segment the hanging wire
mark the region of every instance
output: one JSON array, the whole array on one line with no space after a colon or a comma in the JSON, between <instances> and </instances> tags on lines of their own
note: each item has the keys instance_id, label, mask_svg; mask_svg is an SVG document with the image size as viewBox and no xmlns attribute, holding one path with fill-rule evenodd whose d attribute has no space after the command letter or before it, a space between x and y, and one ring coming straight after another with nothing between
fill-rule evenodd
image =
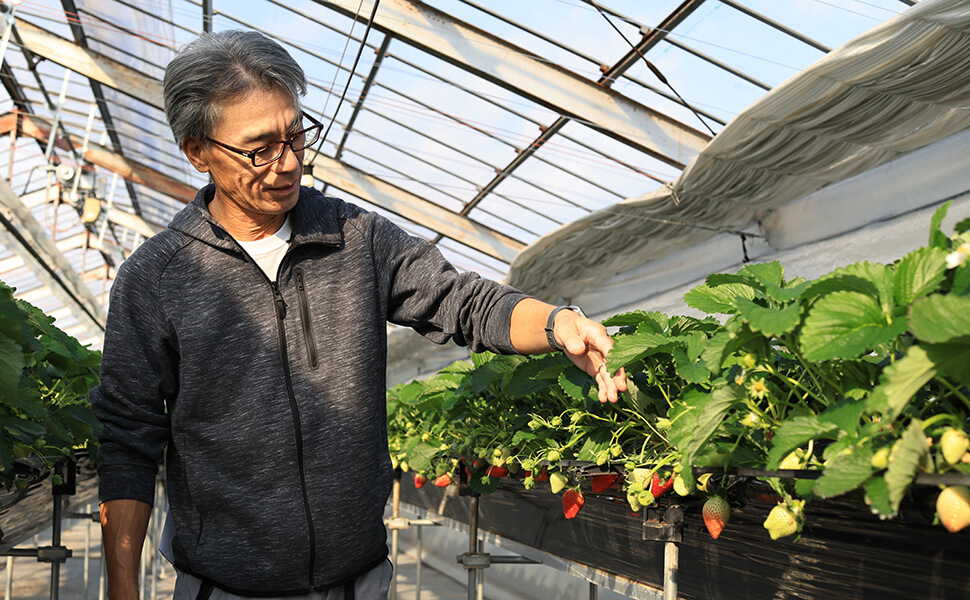
<instances>
[{"instance_id":1,"label":"hanging wire","mask_svg":"<svg viewBox=\"0 0 970 600\"><path fill-rule=\"evenodd\" d=\"M348 75L348 79L340 98L326 129L320 139L312 157L309 163L311 163L318 157L330 131L335 121L340 108L350 87L369 35L381 0L375 0L366 26L365 31L352 66ZM359 18L359 13L364 0L361 0L354 22ZM350 37L350 33L348 36L348 44Z\"/></svg>"},{"instance_id":2,"label":"hanging wire","mask_svg":"<svg viewBox=\"0 0 970 600\"><path fill-rule=\"evenodd\" d=\"M711 134L713 136L717 135L714 131L696 110L688 103L684 99L674 88L656 66L645 57L640 51L613 22L597 2L591 1L591 3L611 27L618 33L646 64L656 77L672 91L684 106L690 110Z\"/></svg>"}]
</instances>

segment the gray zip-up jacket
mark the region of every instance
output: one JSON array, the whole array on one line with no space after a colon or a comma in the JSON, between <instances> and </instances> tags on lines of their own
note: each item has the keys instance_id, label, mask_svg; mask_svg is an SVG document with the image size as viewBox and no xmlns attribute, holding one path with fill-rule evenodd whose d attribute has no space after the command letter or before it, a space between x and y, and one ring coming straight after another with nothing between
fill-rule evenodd
<instances>
[{"instance_id":1,"label":"gray zip-up jacket","mask_svg":"<svg viewBox=\"0 0 970 600\"><path fill-rule=\"evenodd\" d=\"M271 281L207 211L214 189L207 185L164 231L144 243L122 266L111 292L100 383L91 393L94 410L103 425L98 463L101 502L129 497L152 503L157 465L165 454L176 566L236 594L274 596L306 593L339 585L382 561L387 553L383 512L393 476L387 446L385 397L386 321L412 327L438 344L451 340L478 350L515 353L508 336L512 308L525 295L471 273L458 273L430 243L409 236L385 218L305 187L291 215L293 236L276 281Z\"/></svg>"}]
</instances>

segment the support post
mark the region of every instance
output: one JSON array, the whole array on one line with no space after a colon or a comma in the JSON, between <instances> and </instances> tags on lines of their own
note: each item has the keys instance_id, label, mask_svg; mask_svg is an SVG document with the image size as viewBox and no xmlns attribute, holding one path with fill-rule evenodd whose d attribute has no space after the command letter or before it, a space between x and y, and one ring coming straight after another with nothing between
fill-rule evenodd
<instances>
[{"instance_id":1,"label":"support post","mask_svg":"<svg viewBox=\"0 0 970 600\"><path fill-rule=\"evenodd\" d=\"M470 501L469 526L469 554L477 554L478 550L477 542L478 530L478 512L479 498L478 494L473 494ZM479 569L475 568L468 568L468 581L467 596L468 600L476 600L477 582L477 574Z\"/></svg>"}]
</instances>

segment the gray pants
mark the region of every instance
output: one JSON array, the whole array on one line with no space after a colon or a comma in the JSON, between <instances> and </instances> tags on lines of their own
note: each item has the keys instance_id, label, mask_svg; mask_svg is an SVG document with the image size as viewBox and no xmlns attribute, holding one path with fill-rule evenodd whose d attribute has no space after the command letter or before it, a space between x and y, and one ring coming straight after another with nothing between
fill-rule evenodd
<instances>
[{"instance_id":1,"label":"gray pants","mask_svg":"<svg viewBox=\"0 0 970 600\"><path fill-rule=\"evenodd\" d=\"M354 585L353 600L387 600L393 569L390 559L386 560L357 579ZM193 576L178 571L173 600L197 600L202 585L201 580ZM292 596L284 598L264 598L259 600L343 600L347 597L345 588L341 586L324 592L314 593L304 596ZM208 597L208 600L251 600L215 588Z\"/></svg>"}]
</instances>

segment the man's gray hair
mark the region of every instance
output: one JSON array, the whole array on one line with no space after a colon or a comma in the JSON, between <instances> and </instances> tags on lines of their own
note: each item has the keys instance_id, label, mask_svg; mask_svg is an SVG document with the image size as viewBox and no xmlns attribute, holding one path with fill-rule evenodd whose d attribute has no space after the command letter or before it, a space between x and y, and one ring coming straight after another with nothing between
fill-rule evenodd
<instances>
[{"instance_id":1,"label":"man's gray hair","mask_svg":"<svg viewBox=\"0 0 970 600\"><path fill-rule=\"evenodd\" d=\"M194 137L204 144L217 124L222 106L258 90L279 90L291 96L294 106L300 108L299 98L307 93L306 77L303 70L282 46L258 32L231 30L215 33L206 33L185 46L167 66L164 78L164 108L176 142L180 145L186 137Z\"/></svg>"}]
</instances>

